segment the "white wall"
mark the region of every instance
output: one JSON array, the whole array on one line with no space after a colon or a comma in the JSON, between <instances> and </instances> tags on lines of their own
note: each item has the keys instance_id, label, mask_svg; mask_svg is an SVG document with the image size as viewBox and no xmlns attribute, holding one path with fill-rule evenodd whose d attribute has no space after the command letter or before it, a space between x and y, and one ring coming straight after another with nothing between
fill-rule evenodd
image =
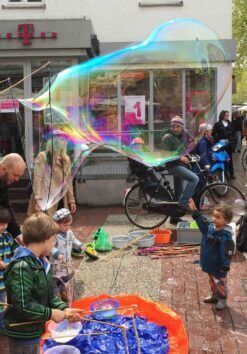
<instances>
[{"instance_id":1,"label":"white wall","mask_svg":"<svg viewBox=\"0 0 247 354\"><path fill-rule=\"evenodd\" d=\"M231 116L232 89L232 79L231 81L232 73L232 63L227 63L229 64L222 64L218 66L217 73L217 89L218 97L217 102L217 118L219 117L219 113L223 110L228 110Z\"/></svg>"},{"instance_id":2,"label":"white wall","mask_svg":"<svg viewBox=\"0 0 247 354\"><path fill-rule=\"evenodd\" d=\"M21 8L15 9L0 9L0 19L25 19L70 18L80 18L84 16L91 19L96 34L101 42L126 42L141 41L158 25L168 20L179 18L194 18L200 20L218 33L221 38L231 38L231 22L232 0L184 0L184 6L180 7L151 7L145 8L137 6L140 0L46 0L46 9L39 8L25 9ZM1 3L6 4L7 0L2 0Z\"/></svg>"}]
</instances>

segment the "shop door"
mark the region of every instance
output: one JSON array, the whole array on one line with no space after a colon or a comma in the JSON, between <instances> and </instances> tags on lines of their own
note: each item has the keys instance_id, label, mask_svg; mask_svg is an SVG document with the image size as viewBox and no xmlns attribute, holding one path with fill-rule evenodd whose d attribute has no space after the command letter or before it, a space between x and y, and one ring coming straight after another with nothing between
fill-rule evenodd
<instances>
[{"instance_id":1,"label":"shop door","mask_svg":"<svg viewBox=\"0 0 247 354\"><path fill-rule=\"evenodd\" d=\"M24 98L24 89L23 82L17 85L13 88L5 91L10 85L14 85L20 81L23 77L23 64L0 63L0 156L3 156L9 153L14 152L24 155L21 139L22 122L24 115L24 111L23 106L20 105L17 98ZM6 80L10 77L10 81Z\"/></svg>"}]
</instances>

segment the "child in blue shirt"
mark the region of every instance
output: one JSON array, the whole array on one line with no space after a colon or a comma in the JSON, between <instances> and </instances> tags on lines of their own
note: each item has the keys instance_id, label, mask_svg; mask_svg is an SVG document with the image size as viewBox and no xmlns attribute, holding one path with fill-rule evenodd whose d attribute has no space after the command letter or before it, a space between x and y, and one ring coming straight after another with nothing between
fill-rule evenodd
<instances>
[{"instance_id":1,"label":"child in blue shirt","mask_svg":"<svg viewBox=\"0 0 247 354\"><path fill-rule=\"evenodd\" d=\"M9 265L12 254L13 239L12 237L6 230L11 219L11 216L8 210L4 208L0 207L0 302L4 303L5 301L6 303L6 294L4 282L3 277L5 268ZM1 320L1 316L3 312L1 306L0 305L0 322Z\"/></svg>"},{"instance_id":2,"label":"child in blue shirt","mask_svg":"<svg viewBox=\"0 0 247 354\"><path fill-rule=\"evenodd\" d=\"M232 239L232 229L229 224L234 216L229 206L221 204L214 208L211 222L197 210L193 199L190 199L189 206L193 212L192 216L197 223L202 235L200 255L200 265L202 270L208 274L211 288L211 295L203 300L206 303L214 303L217 310L223 310L227 306L226 301L228 293L227 282L227 273L230 269L231 259L234 252L235 245Z\"/></svg>"}]
</instances>

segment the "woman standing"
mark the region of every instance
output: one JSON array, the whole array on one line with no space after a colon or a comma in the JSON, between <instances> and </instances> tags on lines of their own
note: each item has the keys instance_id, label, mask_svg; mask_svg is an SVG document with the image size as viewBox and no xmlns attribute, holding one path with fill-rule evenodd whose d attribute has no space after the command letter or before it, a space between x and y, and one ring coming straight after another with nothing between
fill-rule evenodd
<instances>
[{"instance_id":1,"label":"woman standing","mask_svg":"<svg viewBox=\"0 0 247 354\"><path fill-rule=\"evenodd\" d=\"M35 161L32 185L33 192L30 199L27 214L30 215L41 210L46 211L48 215L52 216L59 206L60 207L68 208L73 215L76 211L76 207L73 189L71 171L71 164L70 159L66 152L66 141L63 137L63 133L55 129L49 137L46 146L46 150L39 152L35 160Z\"/></svg>"},{"instance_id":2,"label":"woman standing","mask_svg":"<svg viewBox=\"0 0 247 354\"><path fill-rule=\"evenodd\" d=\"M222 110L219 116L219 121L214 124L213 128L212 135L216 143L220 140L224 139L228 140L228 145L226 148L226 150L230 157L230 159L228 163L228 168L229 176L231 179L235 179L233 163L232 157L232 153L235 152L236 140L236 134L235 130L231 121L229 121L229 111L224 110Z\"/></svg>"}]
</instances>

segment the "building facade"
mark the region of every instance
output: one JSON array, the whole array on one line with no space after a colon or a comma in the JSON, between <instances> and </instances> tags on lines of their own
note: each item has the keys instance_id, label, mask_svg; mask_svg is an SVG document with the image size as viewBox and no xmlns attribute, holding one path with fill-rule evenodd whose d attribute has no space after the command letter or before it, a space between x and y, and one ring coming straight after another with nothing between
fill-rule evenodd
<instances>
[{"instance_id":1,"label":"building facade","mask_svg":"<svg viewBox=\"0 0 247 354\"><path fill-rule=\"evenodd\" d=\"M107 125L103 128L120 132L123 127L122 119L125 110L124 97L143 96L146 124L154 130L162 129L166 120L177 114L187 120L188 102L199 102L199 110L206 100L218 102L217 108L213 114L214 121L222 109L231 110L231 82L224 88L223 77L230 77L236 50L232 35L232 0L226 0L159 0L72 0L68 1L62 0L1 0L0 5L0 74L1 108L0 112L1 120L0 152L4 154L13 151L21 151L21 143L17 138L16 113L20 112L20 117L19 128L23 130L23 135L26 157L32 166L32 160L41 144L42 137L36 132L40 130L39 124L45 125L45 116L34 117L31 111L13 103L13 96L20 98L33 97L47 83L48 77L68 67L102 54L115 51L131 43L138 43L146 39L153 29L166 21L178 18L192 18L200 21L214 30L227 48L229 54L228 59L220 63L215 62L209 85L195 70L182 67L178 70L168 63L155 67L144 65L127 70L116 78L112 72L97 72L90 79L89 94L91 98L104 95L112 103L94 111L95 121L107 116ZM203 121L205 114L202 108L198 115L198 107L194 107L199 118L196 125ZM2 92L10 85L17 84L14 90ZM18 84L24 76L26 79ZM11 81L5 81L10 76ZM151 145L156 143L151 141Z\"/></svg>"}]
</instances>

